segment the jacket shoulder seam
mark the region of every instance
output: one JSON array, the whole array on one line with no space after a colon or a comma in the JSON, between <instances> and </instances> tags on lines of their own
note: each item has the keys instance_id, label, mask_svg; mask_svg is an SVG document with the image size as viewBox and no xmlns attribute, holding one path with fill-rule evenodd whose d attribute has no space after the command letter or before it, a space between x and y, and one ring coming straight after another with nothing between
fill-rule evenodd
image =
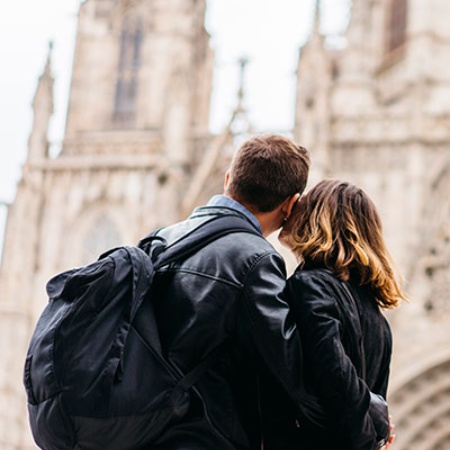
<instances>
[{"instance_id":1,"label":"jacket shoulder seam","mask_svg":"<svg viewBox=\"0 0 450 450\"><path fill-rule=\"evenodd\" d=\"M231 282L233 281L217 276L208 274L204 272L199 271L189 267L173 267L175 268L170 268L159 270L158 271L159 274L166 273L186 273L199 276L200 277L206 278L224 283L234 287L242 287L242 284Z\"/></svg>"},{"instance_id":2,"label":"jacket shoulder seam","mask_svg":"<svg viewBox=\"0 0 450 450\"><path fill-rule=\"evenodd\" d=\"M272 250L268 250L261 255L255 256L255 259L251 264L242 284L243 288L247 282L248 279L256 265L264 258L273 254L273 255L277 255L277 253Z\"/></svg>"}]
</instances>

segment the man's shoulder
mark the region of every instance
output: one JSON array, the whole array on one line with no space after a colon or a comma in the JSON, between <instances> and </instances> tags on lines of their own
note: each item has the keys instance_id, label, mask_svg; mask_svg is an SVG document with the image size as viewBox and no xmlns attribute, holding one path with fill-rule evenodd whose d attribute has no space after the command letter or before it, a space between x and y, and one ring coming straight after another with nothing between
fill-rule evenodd
<instances>
[{"instance_id":1,"label":"man's shoulder","mask_svg":"<svg viewBox=\"0 0 450 450\"><path fill-rule=\"evenodd\" d=\"M221 274L231 272L241 280L256 267L266 264L270 267L285 266L282 257L272 245L256 230L241 230L237 227L227 232L222 233L195 252L193 255L181 262L182 267L194 269L199 273ZM194 217L161 230L160 235L166 239L169 245L196 233L205 222L211 220L211 216L200 218Z\"/></svg>"},{"instance_id":2,"label":"man's shoulder","mask_svg":"<svg viewBox=\"0 0 450 450\"><path fill-rule=\"evenodd\" d=\"M252 256L254 258L258 258L273 254L279 256L279 254L272 244L261 235L250 233L243 231L234 231L219 238L212 242L210 247L212 251L220 247L220 251L226 253L231 252L236 253L242 257L246 255Z\"/></svg>"},{"instance_id":3,"label":"man's shoulder","mask_svg":"<svg viewBox=\"0 0 450 450\"><path fill-rule=\"evenodd\" d=\"M159 231L158 235L164 237L169 245L199 233L205 234L205 230L211 229L211 233L215 234L213 223L226 222L229 232L226 228L219 232L217 236L205 245L205 249L226 243L226 248L232 249L238 247L243 251L256 252L276 252L273 246L265 239L257 228L252 224L241 214L230 210L218 208L205 208L202 214L196 214L187 219L164 228Z\"/></svg>"}]
</instances>

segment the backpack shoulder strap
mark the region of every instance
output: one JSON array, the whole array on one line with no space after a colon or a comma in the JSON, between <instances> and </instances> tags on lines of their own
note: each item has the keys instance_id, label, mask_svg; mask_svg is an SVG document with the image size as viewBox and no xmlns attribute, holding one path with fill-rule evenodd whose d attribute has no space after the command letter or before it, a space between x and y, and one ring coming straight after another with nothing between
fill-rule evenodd
<instances>
[{"instance_id":1,"label":"backpack shoulder strap","mask_svg":"<svg viewBox=\"0 0 450 450\"><path fill-rule=\"evenodd\" d=\"M245 218L234 215L228 215L226 216L218 216L204 223L165 248L162 252L157 255L154 262L155 268L161 267L170 263L176 260L182 259L193 254L210 243L223 236L237 232L245 232L261 236L260 232Z\"/></svg>"},{"instance_id":2,"label":"backpack shoulder strap","mask_svg":"<svg viewBox=\"0 0 450 450\"><path fill-rule=\"evenodd\" d=\"M177 388L187 392L196 382L200 380L203 375L219 358L223 353L228 346L228 345L225 341L212 350L195 366L183 376L177 384Z\"/></svg>"}]
</instances>

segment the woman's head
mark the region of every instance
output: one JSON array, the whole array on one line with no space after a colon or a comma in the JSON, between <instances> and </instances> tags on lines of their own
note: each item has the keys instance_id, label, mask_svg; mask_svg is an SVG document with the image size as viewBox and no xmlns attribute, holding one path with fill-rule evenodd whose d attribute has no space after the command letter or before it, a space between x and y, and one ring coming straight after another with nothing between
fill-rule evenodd
<instances>
[{"instance_id":1,"label":"woman's head","mask_svg":"<svg viewBox=\"0 0 450 450\"><path fill-rule=\"evenodd\" d=\"M322 180L300 199L284 228L280 234L280 240L290 248L305 268L322 267L332 270L339 279L346 280L351 276L358 278L361 284L370 284L373 288L380 306L384 308L391 308L397 306L399 300L405 298L396 281L391 258L384 242L380 217L374 204L363 190L347 182L336 180Z\"/></svg>"}]
</instances>

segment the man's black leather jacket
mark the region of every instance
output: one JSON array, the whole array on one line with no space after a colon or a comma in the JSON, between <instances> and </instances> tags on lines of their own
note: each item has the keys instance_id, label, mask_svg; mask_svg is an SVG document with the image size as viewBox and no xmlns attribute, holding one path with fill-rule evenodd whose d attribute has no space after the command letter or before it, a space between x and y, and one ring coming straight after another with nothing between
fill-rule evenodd
<instances>
[{"instance_id":1,"label":"man's black leather jacket","mask_svg":"<svg viewBox=\"0 0 450 450\"><path fill-rule=\"evenodd\" d=\"M169 358L183 371L189 371L218 346L224 345L222 354L195 385L189 412L180 422L170 426L151 448L155 450L194 450L261 449L261 430L258 391L258 374L268 371L297 404L300 400L301 372L301 349L296 329L283 296L286 275L284 261L268 241L261 236L239 231L219 238L183 261L174 263L160 269L155 280L157 302L155 307L163 348ZM223 215L243 215L229 208L204 207L196 209L190 219L159 231L162 235L170 244L211 218Z\"/></svg>"}]
</instances>

